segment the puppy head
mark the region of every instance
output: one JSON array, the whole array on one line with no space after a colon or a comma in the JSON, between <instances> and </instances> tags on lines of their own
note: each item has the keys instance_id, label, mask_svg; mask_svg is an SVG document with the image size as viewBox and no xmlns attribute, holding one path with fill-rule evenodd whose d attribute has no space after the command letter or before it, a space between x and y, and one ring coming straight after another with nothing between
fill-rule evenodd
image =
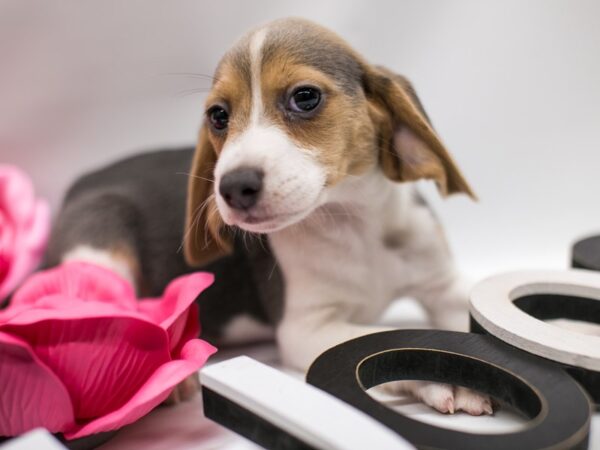
<instances>
[{"instance_id":1,"label":"puppy head","mask_svg":"<svg viewBox=\"0 0 600 450\"><path fill-rule=\"evenodd\" d=\"M350 176L359 175L380 165L383 174L394 181L412 181L424 178L433 179L443 195L458 192L473 194L451 157L431 127L417 97L407 80L385 69L369 65L334 33L304 20L285 18L247 34L224 56L217 69L214 82L206 103L205 122L201 130L190 178L185 253L189 264L201 265L231 249L228 225L257 233L269 233L301 221L326 201L328 189Z\"/></svg>"}]
</instances>

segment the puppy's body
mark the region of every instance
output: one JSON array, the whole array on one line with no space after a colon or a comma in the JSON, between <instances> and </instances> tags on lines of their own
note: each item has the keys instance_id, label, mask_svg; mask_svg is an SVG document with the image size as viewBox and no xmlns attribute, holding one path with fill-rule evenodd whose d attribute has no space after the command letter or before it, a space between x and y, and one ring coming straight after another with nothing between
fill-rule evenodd
<instances>
[{"instance_id":1,"label":"puppy's body","mask_svg":"<svg viewBox=\"0 0 600 450\"><path fill-rule=\"evenodd\" d=\"M47 267L71 260L82 260L103 265L132 281L142 296L159 296L170 281L180 275L200 269L186 264L181 246L183 241L187 179L194 151L194 147L145 153L127 159L82 177L67 193L63 207L54 226L45 262ZM273 326L282 315L283 284L281 275L266 238L245 238L240 234L235 243L235 251L201 268L216 274L219 280L202 294L201 321L204 336L212 342L236 342L241 338L237 324L254 323L257 333L245 336L246 341L265 336L264 327Z\"/></svg>"},{"instance_id":2,"label":"puppy's body","mask_svg":"<svg viewBox=\"0 0 600 450\"><path fill-rule=\"evenodd\" d=\"M141 295L158 296L174 277L200 269L217 273L217 282L202 295L203 332L212 340L229 343L238 332L234 325L246 319L262 325L275 326L283 319L285 283L280 266L285 266L290 292L299 284L303 299L298 306L308 310L320 310L323 305L310 302L309 290L321 278L328 286L340 290L332 296L338 298L338 308L347 310L343 315L357 323L370 324L377 320L391 300L402 295L414 295L450 276L451 265L433 268L432 263L449 262L441 231L430 210L412 185L396 185L375 173L349 181L338 189L336 202L317 209L309 220L267 236L237 234L233 253L199 268L187 265L180 245L183 241L187 176L194 152L193 148L149 152L132 157L82 177L68 192L54 228L45 263L49 267L72 259L92 261L109 267L133 282ZM294 275L298 268L305 268L310 273ZM431 246L432 255L424 252L424 245ZM294 311L290 299L287 313ZM424 256L433 261L420 261ZM437 233L440 239L430 238Z\"/></svg>"},{"instance_id":3,"label":"puppy's body","mask_svg":"<svg viewBox=\"0 0 600 450\"><path fill-rule=\"evenodd\" d=\"M286 278L286 295L285 314L277 332L284 360L298 367L308 367L317 354L340 342L341 337L345 340L375 331L373 326L394 299L404 296L416 297L427 310L435 326L442 328L465 329L467 317L464 312L466 292L454 269L442 232L430 209L417 194L414 186L394 184L376 172L344 182L332 194L336 199L332 206L322 206L312 219L269 235L274 252ZM297 335L303 335L310 341L297 339Z\"/></svg>"},{"instance_id":4,"label":"puppy's body","mask_svg":"<svg viewBox=\"0 0 600 450\"><path fill-rule=\"evenodd\" d=\"M411 182L420 179L434 179L443 194L458 192L474 195L432 127L409 81L382 68L370 65L333 33L303 20L282 20L249 33L227 53L219 65L207 103L206 117L193 158L189 150L136 157L88 177L76 185L67 198L55 231L48 263L81 258L111 266L133 280L142 292L158 293L172 277L200 267L216 273L216 285L201 297L201 313L205 333L221 340L240 338L240 325L264 337L266 324L274 328L284 363L303 370L323 351L339 342L382 329L373 325L392 299L409 294L422 302L437 327L466 330L466 292L455 271L440 227ZM407 382L396 384L443 412L462 409L475 414L492 411L487 398L469 391L431 383ZM185 219L183 224L184 173L189 173Z\"/></svg>"}]
</instances>

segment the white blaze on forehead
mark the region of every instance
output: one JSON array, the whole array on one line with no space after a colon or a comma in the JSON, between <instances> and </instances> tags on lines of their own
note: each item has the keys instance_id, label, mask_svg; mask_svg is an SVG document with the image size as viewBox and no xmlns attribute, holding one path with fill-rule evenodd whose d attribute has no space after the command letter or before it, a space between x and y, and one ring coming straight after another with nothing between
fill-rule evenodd
<instances>
[{"instance_id":1,"label":"white blaze on forehead","mask_svg":"<svg viewBox=\"0 0 600 450\"><path fill-rule=\"evenodd\" d=\"M250 55L251 85L252 99L250 124L254 125L258 123L263 111L261 84L262 49L267 33L267 28L262 28L253 34L251 38L249 47Z\"/></svg>"},{"instance_id":2,"label":"white blaze on forehead","mask_svg":"<svg viewBox=\"0 0 600 450\"><path fill-rule=\"evenodd\" d=\"M261 81L263 57L263 48L268 32L268 28L261 28L249 37L248 47L251 79L251 104L249 120L247 126L237 134L228 139L223 147L214 170L215 182L218 187L223 176L240 168L249 168L260 170L264 175L259 203L253 208L253 219L264 219L265 225L256 225L246 221L249 214L231 209L219 191L216 196L216 202L222 217L227 224L241 226L249 232L263 232L283 226L285 220L290 220L307 215L318 201L326 179L325 170L314 158L312 149L302 147L290 138L285 128L272 123L265 118Z\"/></svg>"}]
</instances>

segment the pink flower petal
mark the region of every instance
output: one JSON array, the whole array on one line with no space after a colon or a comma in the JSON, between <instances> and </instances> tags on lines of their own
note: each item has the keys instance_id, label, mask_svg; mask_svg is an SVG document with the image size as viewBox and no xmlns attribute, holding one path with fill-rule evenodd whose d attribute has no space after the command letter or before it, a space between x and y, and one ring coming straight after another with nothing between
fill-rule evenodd
<instances>
[{"instance_id":1,"label":"pink flower petal","mask_svg":"<svg viewBox=\"0 0 600 450\"><path fill-rule=\"evenodd\" d=\"M189 341L200 336L199 307L197 304L191 304L186 314L182 314L180 317L167 331L170 337L170 350L172 358L178 359L183 346Z\"/></svg>"},{"instance_id":2,"label":"pink flower petal","mask_svg":"<svg viewBox=\"0 0 600 450\"><path fill-rule=\"evenodd\" d=\"M10 324L5 324L1 329L28 342L37 356L56 374L68 390L77 420L95 419L119 408L130 399L157 368L171 360L168 350L167 334L160 327L138 318L114 316L110 317L82 318L78 320L45 320L25 325L17 325L13 317Z\"/></svg>"},{"instance_id":3,"label":"pink flower petal","mask_svg":"<svg viewBox=\"0 0 600 450\"><path fill-rule=\"evenodd\" d=\"M8 214L8 219L14 224L23 224L27 222L35 203L34 189L30 179L27 174L15 166L9 165L0 165L0 208Z\"/></svg>"},{"instance_id":4,"label":"pink flower petal","mask_svg":"<svg viewBox=\"0 0 600 450\"><path fill-rule=\"evenodd\" d=\"M68 297L80 299L81 302L89 301L104 302L128 310L136 310L137 308L135 292L131 284L110 270L91 264L80 262L71 262L49 270L32 275L14 295L10 304L14 305L35 304L45 297L58 294Z\"/></svg>"},{"instance_id":5,"label":"pink flower petal","mask_svg":"<svg viewBox=\"0 0 600 450\"><path fill-rule=\"evenodd\" d=\"M15 305L11 304L8 308L0 311L0 331L4 327L11 325L16 325L21 326L34 324L38 322L49 320L73 320L97 318L109 318L114 317L135 318L153 325L156 325L142 314L135 311L128 311L124 309L106 302L90 301L82 301L78 299L57 294L54 294L40 299L33 307L27 304L19 304Z\"/></svg>"},{"instance_id":6,"label":"pink flower petal","mask_svg":"<svg viewBox=\"0 0 600 450\"><path fill-rule=\"evenodd\" d=\"M5 280L9 271L10 267L10 261L8 256L0 254L0 280ZM0 295L0 300L5 296L1 295ZM6 289L8 290L8 284ZM2 294L1 290L0 294Z\"/></svg>"},{"instance_id":7,"label":"pink flower petal","mask_svg":"<svg viewBox=\"0 0 600 450\"><path fill-rule=\"evenodd\" d=\"M0 299L5 297L39 264L48 238L50 226L50 209L45 201L35 199L33 186L27 175L14 166L0 165L0 259L2 260L0 272Z\"/></svg>"},{"instance_id":8,"label":"pink flower petal","mask_svg":"<svg viewBox=\"0 0 600 450\"><path fill-rule=\"evenodd\" d=\"M206 272L199 272L193 274L180 277L170 283L166 289L162 300L141 300L138 305L139 311L146 315L154 322L168 331L171 351L181 344L183 335L188 340L199 335L198 307L193 304L199 294L211 285L214 281L214 275Z\"/></svg>"},{"instance_id":9,"label":"pink flower petal","mask_svg":"<svg viewBox=\"0 0 600 450\"><path fill-rule=\"evenodd\" d=\"M192 274L179 277L170 283L165 290L162 299L143 299L139 301L138 310L144 313L155 323L166 329L173 324L186 309L192 304L202 291L203 291L214 282L214 275L206 272L198 272Z\"/></svg>"},{"instance_id":10,"label":"pink flower petal","mask_svg":"<svg viewBox=\"0 0 600 450\"><path fill-rule=\"evenodd\" d=\"M172 389L179 383L202 367L210 355L217 350L206 342L199 339L195 339L186 343L181 352L181 360L171 361L161 366L149 377L144 385L131 397L127 403L117 410L81 426L65 434L66 439L75 439L88 435L120 428L133 422L149 412L167 398Z\"/></svg>"},{"instance_id":11,"label":"pink flower petal","mask_svg":"<svg viewBox=\"0 0 600 450\"><path fill-rule=\"evenodd\" d=\"M0 379L3 383L0 392L0 436L13 436L18 435L37 427L44 427L53 432L61 432L71 428L74 424L73 408L66 388L56 376L33 352L27 343L13 336L0 332Z\"/></svg>"},{"instance_id":12,"label":"pink flower petal","mask_svg":"<svg viewBox=\"0 0 600 450\"><path fill-rule=\"evenodd\" d=\"M10 221L5 211L0 208L0 254L7 258L11 257L13 253L16 231L14 225Z\"/></svg>"}]
</instances>

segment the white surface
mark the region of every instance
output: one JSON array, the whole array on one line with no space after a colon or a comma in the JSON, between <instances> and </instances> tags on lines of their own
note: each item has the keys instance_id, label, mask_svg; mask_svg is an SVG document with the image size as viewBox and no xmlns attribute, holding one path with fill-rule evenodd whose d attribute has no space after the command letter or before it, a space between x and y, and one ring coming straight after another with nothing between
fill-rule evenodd
<instances>
[{"instance_id":1,"label":"white surface","mask_svg":"<svg viewBox=\"0 0 600 450\"><path fill-rule=\"evenodd\" d=\"M582 297L600 301L600 274L591 271L570 269L561 271L524 271L504 273L489 278L481 282L474 287L471 294L471 313L480 325L493 335L516 347L551 360L600 372L600 336L592 336L576 331L567 330L534 318L517 307L513 302L520 297L537 294L553 294Z\"/></svg>"},{"instance_id":2,"label":"white surface","mask_svg":"<svg viewBox=\"0 0 600 450\"><path fill-rule=\"evenodd\" d=\"M47 431L43 429L36 429L8 442L4 444L0 444L0 450L66 450L66 448L60 443Z\"/></svg>"},{"instance_id":3,"label":"white surface","mask_svg":"<svg viewBox=\"0 0 600 450\"><path fill-rule=\"evenodd\" d=\"M363 450L367 448L407 450L415 448L388 428L360 411L324 392L302 381L250 358L246 356L240 356L205 368L199 373L202 385L239 405L306 443L318 449L345 450Z\"/></svg>"}]
</instances>

